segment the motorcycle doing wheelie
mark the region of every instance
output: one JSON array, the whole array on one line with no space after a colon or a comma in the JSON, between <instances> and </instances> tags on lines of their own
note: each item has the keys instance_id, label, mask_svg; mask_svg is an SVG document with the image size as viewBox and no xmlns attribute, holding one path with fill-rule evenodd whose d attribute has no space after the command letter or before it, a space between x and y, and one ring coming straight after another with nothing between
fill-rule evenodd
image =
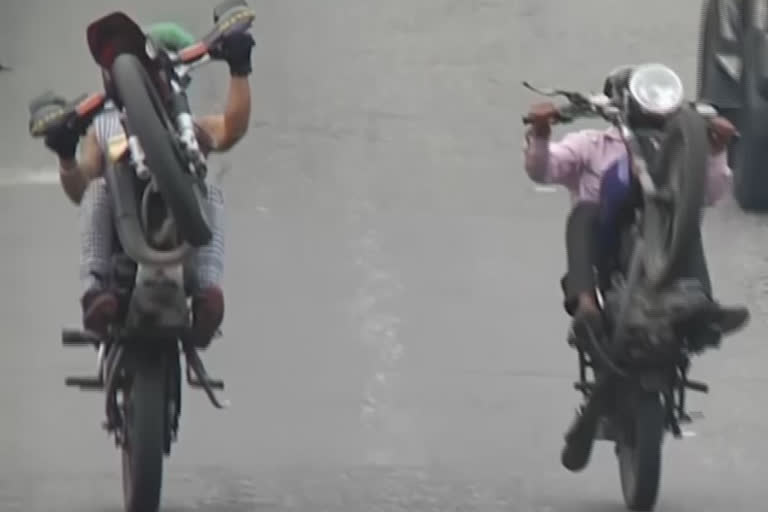
<instances>
[{"instance_id":1,"label":"motorcycle doing wheelie","mask_svg":"<svg viewBox=\"0 0 768 512\"><path fill-rule=\"evenodd\" d=\"M709 299L700 281L678 278L687 258L686 249L698 235L705 195L708 147L708 119L717 115L712 106L685 102L680 78L665 66L653 65L637 69L628 83L610 99L604 95L589 96L562 90L540 91L525 83L527 88L546 96L563 96L569 102L559 110L557 122L566 123L581 118L600 118L615 126L627 149L629 174L635 178L608 183L605 177L601 186L616 197L625 197L632 183L639 188L637 200L631 204L630 220L622 224L617 243L599 250L615 254L615 264L599 270L598 294L606 326L606 334L601 340L592 335L587 347L573 342L578 351L579 378L574 387L583 394L584 402L566 436L561 460L566 468L576 472L587 466L595 439L615 442L624 501L630 510L647 511L655 507L660 480L662 442L666 430L679 439L682 435L680 424L691 421L686 406L686 389L707 392L707 385L689 380L690 356L703 349L689 333ZM645 98L663 98L671 114L662 128L637 130L630 129L628 96L630 92ZM600 237L604 242L612 237Z\"/></svg>"},{"instance_id":2,"label":"motorcycle doing wheelie","mask_svg":"<svg viewBox=\"0 0 768 512\"><path fill-rule=\"evenodd\" d=\"M249 29L256 14L242 1L228 1L214 9L214 29L197 43L176 53L157 47L127 15L115 11L88 26L88 40L95 60L109 72L113 88L64 105L47 92L31 102L30 134L41 138L64 124L82 133L110 100L119 111L125 134L109 141L105 177L110 193L120 249L114 255L110 284L120 298L120 312L106 339L87 331L63 330L63 345L94 345L99 353L96 377L68 377L65 384L87 390L104 390L105 396L106 428L122 451L122 466L125 507L128 512L150 512L158 510L161 494L163 462L177 436L181 409L181 353L185 357L187 381L191 386L203 388L215 408L225 407L213 390L223 388L223 383L209 377L195 348L184 340L191 325L184 266L190 251L208 243L212 237L204 205L206 161L197 141L185 91L190 82L189 71L213 58L224 36Z\"/></svg>"}]
</instances>

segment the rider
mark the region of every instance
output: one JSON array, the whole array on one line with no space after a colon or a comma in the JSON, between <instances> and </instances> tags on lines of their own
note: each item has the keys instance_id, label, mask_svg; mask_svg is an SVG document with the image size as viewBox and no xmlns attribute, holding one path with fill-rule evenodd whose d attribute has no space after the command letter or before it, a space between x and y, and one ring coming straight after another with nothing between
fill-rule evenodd
<instances>
[{"instance_id":1,"label":"rider","mask_svg":"<svg viewBox=\"0 0 768 512\"><path fill-rule=\"evenodd\" d=\"M79 159L74 156L81 135L72 129L64 128L46 137L45 144L59 156L61 185L68 197L81 207L81 279L84 290L81 300L84 327L103 335L117 313L118 301L108 282L115 237L112 208L103 174L109 139L123 133L119 112L110 104L96 117L81 142ZM250 116L250 89L248 77L251 72L251 50L255 42L250 34L241 32L225 36L221 48L221 57L228 63L231 77L227 105L223 113L195 118L198 142L204 152L224 152L233 147L246 133ZM220 189L209 182L207 197L208 214L213 233L212 242L196 251L192 296L193 327L190 341L200 348L207 347L224 319L224 300L221 284L224 260L223 197ZM160 23L149 28L147 34L155 43L174 51L194 44L195 40L186 30L174 23ZM109 71L102 69L108 91L109 89Z\"/></svg>"},{"instance_id":2,"label":"rider","mask_svg":"<svg viewBox=\"0 0 768 512\"><path fill-rule=\"evenodd\" d=\"M603 332L603 321L595 294L595 268L603 255L597 254L597 224L600 213L599 202L601 179L610 169L618 167L627 157L626 147L617 129L613 127L603 131L588 129L568 134L559 142L550 142L552 122L558 117L558 109L553 103L546 102L533 105L530 110L531 129L527 133L524 154L526 172L533 181L544 184L561 184L570 191L573 205L567 221L566 244L568 271L562 282L565 295L565 309L573 317L572 331L580 343L584 342L588 328L598 336ZM710 297L709 321L696 336L702 343L717 346L722 335L741 328L749 318L748 310L742 306L726 307L713 301L709 275L699 232L689 250L686 277L698 278ZM726 148L736 129L727 119L719 116L711 120L706 203L710 207L727 193L732 181L732 174L727 163ZM627 99L629 106L628 123L632 129L663 127L664 118L644 111L630 93ZM626 66L613 71L605 80L603 93L613 100L626 89L635 67Z\"/></svg>"}]
</instances>

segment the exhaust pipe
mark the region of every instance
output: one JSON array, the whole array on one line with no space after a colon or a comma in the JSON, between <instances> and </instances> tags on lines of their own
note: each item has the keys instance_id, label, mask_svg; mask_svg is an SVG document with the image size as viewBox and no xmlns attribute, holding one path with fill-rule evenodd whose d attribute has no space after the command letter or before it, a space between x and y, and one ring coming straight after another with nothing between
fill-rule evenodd
<instances>
[{"instance_id":1,"label":"exhaust pipe","mask_svg":"<svg viewBox=\"0 0 768 512\"><path fill-rule=\"evenodd\" d=\"M104 173L109 188L115 216L115 224L119 239L124 251L128 256L139 264L148 265L163 266L179 264L185 259L191 248L185 241L179 247L170 251L159 251L149 246L146 240L139 218L136 196L136 188L133 173L118 165L109 165Z\"/></svg>"}]
</instances>

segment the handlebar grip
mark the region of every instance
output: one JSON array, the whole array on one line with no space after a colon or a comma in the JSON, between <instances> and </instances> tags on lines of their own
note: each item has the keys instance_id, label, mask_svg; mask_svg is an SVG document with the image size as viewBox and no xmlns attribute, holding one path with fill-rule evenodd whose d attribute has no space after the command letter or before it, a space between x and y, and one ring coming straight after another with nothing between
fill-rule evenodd
<instances>
[{"instance_id":1,"label":"handlebar grip","mask_svg":"<svg viewBox=\"0 0 768 512\"><path fill-rule=\"evenodd\" d=\"M563 109L559 109L555 116L549 122L554 125L554 124L567 123L572 121L572 115L568 113L566 109L562 108ZM531 125L533 122L533 117L530 115L526 115L522 117L523 125Z\"/></svg>"}]
</instances>

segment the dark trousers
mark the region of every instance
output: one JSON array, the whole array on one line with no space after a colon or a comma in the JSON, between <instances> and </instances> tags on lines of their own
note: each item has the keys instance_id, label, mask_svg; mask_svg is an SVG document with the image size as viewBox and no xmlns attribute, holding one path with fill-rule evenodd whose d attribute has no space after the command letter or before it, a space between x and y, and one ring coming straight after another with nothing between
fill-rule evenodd
<instances>
[{"instance_id":1,"label":"dark trousers","mask_svg":"<svg viewBox=\"0 0 768 512\"><path fill-rule=\"evenodd\" d=\"M609 266L616 255L604 254L598 244L598 226L599 204L590 202L581 202L576 204L568 216L566 230L567 272L561 283L565 294L565 307L569 314L574 314L578 302L578 298L581 294L594 292L597 284L596 278L602 273L609 271ZM708 295L712 295L710 278L703 247L701 232L697 231L696 235L688 249L687 262L678 278L694 278L700 281Z\"/></svg>"}]
</instances>

